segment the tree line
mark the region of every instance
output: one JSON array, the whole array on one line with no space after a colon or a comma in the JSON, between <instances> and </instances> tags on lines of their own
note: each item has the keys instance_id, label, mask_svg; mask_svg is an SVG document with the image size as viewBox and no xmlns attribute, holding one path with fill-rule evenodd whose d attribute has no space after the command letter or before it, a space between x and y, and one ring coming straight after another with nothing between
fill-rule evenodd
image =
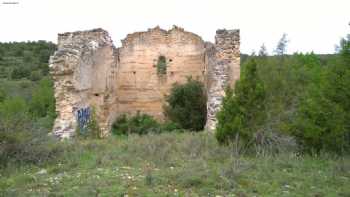
<instances>
[{"instance_id":1,"label":"tree line","mask_svg":"<svg viewBox=\"0 0 350 197\"><path fill-rule=\"evenodd\" d=\"M258 54L243 57L243 63L241 67L241 78L236 84L234 90L227 89L222 109L218 114L218 125L216 137L223 144L238 140L247 146L253 145L257 146L261 145L272 144L277 141L283 141L283 137L292 137L297 144L300 152L313 153L319 153L324 150L342 154L349 151L350 143L350 44L350 35L340 41L338 49L334 55L317 55L313 53L297 53L290 55L285 54L287 43L286 35L284 35L276 48L274 56L268 56L264 44Z\"/></svg>"}]
</instances>

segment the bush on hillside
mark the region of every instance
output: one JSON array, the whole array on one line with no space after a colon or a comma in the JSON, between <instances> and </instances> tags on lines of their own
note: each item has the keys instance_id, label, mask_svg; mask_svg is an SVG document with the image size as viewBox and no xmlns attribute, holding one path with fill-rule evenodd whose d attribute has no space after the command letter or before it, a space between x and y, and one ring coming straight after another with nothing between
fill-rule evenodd
<instances>
[{"instance_id":1,"label":"bush on hillside","mask_svg":"<svg viewBox=\"0 0 350 197\"><path fill-rule=\"evenodd\" d=\"M319 153L321 150L330 151L341 153L345 147L349 142L346 141L346 131L347 133L346 124L347 124L346 113L339 105L325 98L321 95L317 96L310 96L304 100L302 102L299 107L296 119L294 120L291 131L300 146L300 150L304 152L313 153Z\"/></svg>"},{"instance_id":2,"label":"bush on hillside","mask_svg":"<svg viewBox=\"0 0 350 197\"><path fill-rule=\"evenodd\" d=\"M6 94L5 90L4 89L0 87L0 102L3 102L5 99L7 95Z\"/></svg>"},{"instance_id":3,"label":"bush on hillside","mask_svg":"<svg viewBox=\"0 0 350 197\"><path fill-rule=\"evenodd\" d=\"M309 87L309 93L302 99L297 112L297 115L291 127L291 132L296 138L302 151L312 153L318 153L323 150L335 152L341 154L349 150L350 146L350 71L350 35L347 39L343 39L341 42L338 61L327 70L325 80L324 78L323 83L319 84L320 88L316 88L312 86Z\"/></svg>"},{"instance_id":4,"label":"bush on hillside","mask_svg":"<svg viewBox=\"0 0 350 197\"><path fill-rule=\"evenodd\" d=\"M32 120L29 114L27 103L21 98L7 98L2 102L0 102L0 165L4 166L12 162L17 163L25 163L40 164L55 158L59 153L59 147L55 145L55 141L51 140L47 135L47 129L36 128L32 126L37 122Z\"/></svg>"},{"instance_id":5,"label":"bush on hillside","mask_svg":"<svg viewBox=\"0 0 350 197\"><path fill-rule=\"evenodd\" d=\"M200 81L194 80L192 78L188 78L187 83L183 84L174 84L171 90L170 95L167 96L166 101L167 103L164 107L164 112L166 117L171 121L179 125L181 128L191 130L198 131L203 130L204 126L205 126L207 110L206 105L207 99L204 86Z\"/></svg>"},{"instance_id":6,"label":"bush on hillside","mask_svg":"<svg viewBox=\"0 0 350 197\"><path fill-rule=\"evenodd\" d=\"M24 66L18 66L14 68L11 73L11 79L16 79L29 78L29 77L31 73L29 68Z\"/></svg>"},{"instance_id":7,"label":"bush on hillside","mask_svg":"<svg viewBox=\"0 0 350 197\"><path fill-rule=\"evenodd\" d=\"M47 130L36 130L38 131L30 130L20 131L9 133L5 137L3 131L0 131L1 135L0 146L0 166L4 166L13 164L17 165L26 164L31 164L40 165L49 162L53 161L65 151L61 143L52 137L47 135Z\"/></svg>"},{"instance_id":8,"label":"bush on hillside","mask_svg":"<svg viewBox=\"0 0 350 197\"><path fill-rule=\"evenodd\" d=\"M39 81L38 87L35 88L32 93L32 96L30 104L30 110L31 114L35 117L41 117L50 116L54 117L55 115L54 109L55 105L55 101L53 87L53 82L48 78L43 78L43 79Z\"/></svg>"},{"instance_id":9,"label":"bush on hillside","mask_svg":"<svg viewBox=\"0 0 350 197\"><path fill-rule=\"evenodd\" d=\"M23 129L28 129L30 126L30 119L28 115L28 107L25 101L21 98L7 98L1 103L0 104L0 132L1 130L3 135L10 135L15 132L19 131Z\"/></svg>"},{"instance_id":10,"label":"bush on hillside","mask_svg":"<svg viewBox=\"0 0 350 197\"><path fill-rule=\"evenodd\" d=\"M55 116L55 102L53 86L53 82L48 78L43 78L42 81L41 79L37 88L33 90L32 95L31 101L29 104L29 110L33 118L39 118L48 116L52 118L52 120Z\"/></svg>"},{"instance_id":11,"label":"bush on hillside","mask_svg":"<svg viewBox=\"0 0 350 197\"><path fill-rule=\"evenodd\" d=\"M30 78L31 81L40 81L38 80L42 79L43 76L41 71L39 70L34 70L36 71L32 71L29 78Z\"/></svg>"}]
</instances>

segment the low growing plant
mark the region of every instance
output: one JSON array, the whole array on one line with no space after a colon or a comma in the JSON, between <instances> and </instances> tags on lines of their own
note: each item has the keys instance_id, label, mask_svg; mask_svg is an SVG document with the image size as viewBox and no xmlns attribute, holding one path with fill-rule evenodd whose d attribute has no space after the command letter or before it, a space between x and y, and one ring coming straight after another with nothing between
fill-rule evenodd
<instances>
[{"instance_id":1,"label":"low growing plant","mask_svg":"<svg viewBox=\"0 0 350 197\"><path fill-rule=\"evenodd\" d=\"M161 129L160 130L160 125L153 117L146 114L140 114L139 112L134 116L128 117L128 116L124 114L118 118L117 119L112 126L112 133L115 134L120 135L137 134L141 134L139 135L146 134L152 132L159 133Z\"/></svg>"},{"instance_id":2,"label":"low growing plant","mask_svg":"<svg viewBox=\"0 0 350 197\"><path fill-rule=\"evenodd\" d=\"M129 117L125 114L124 114L117 118L117 120L113 123L112 128L112 133L117 135L121 135L138 134L143 135L149 133L159 133L172 131L176 130L180 130L180 128L176 123L170 122L160 123L155 120L152 116L145 114L138 113L134 116L129 116Z\"/></svg>"}]
</instances>

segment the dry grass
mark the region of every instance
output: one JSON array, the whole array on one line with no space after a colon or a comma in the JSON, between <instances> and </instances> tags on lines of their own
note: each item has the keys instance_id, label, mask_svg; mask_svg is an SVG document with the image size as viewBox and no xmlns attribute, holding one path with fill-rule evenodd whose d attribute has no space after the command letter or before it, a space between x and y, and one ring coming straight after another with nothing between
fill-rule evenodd
<instances>
[{"instance_id":1,"label":"dry grass","mask_svg":"<svg viewBox=\"0 0 350 197\"><path fill-rule=\"evenodd\" d=\"M40 166L15 166L0 170L0 196L140 196L278 196L350 196L350 176L349 157L338 159L328 155L320 157L298 156L292 153L266 154L257 156L249 151L245 154L238 154L234 146L219 146L212 135L203 133L166 133L158 135L147 135L143 136L133 135L123 138L112 138L101 140L83 140L62 144L67 148L62 157L58 158L57 162Z\"/></svg>"}]
</instances>

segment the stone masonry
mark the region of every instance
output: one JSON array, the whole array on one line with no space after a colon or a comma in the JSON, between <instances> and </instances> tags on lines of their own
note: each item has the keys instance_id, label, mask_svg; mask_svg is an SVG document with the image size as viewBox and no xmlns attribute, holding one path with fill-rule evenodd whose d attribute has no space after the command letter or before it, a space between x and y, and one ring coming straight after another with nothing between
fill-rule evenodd
<instances>
[{"instance_id":1,"label":"stone masonry","mask_svg":"<svg viewBox=\"0 0 350 197\"><path fill-rule=\"evenodd\" d=\"M240 71L239 30L217 30L214 44L203 41L198 35L188 32L181 28L174 26L171 30L166 30L156 27L144 32L138 32L130 34L123 40L121 48L116 48L107 32L102 29L64 33L58 35L58 49L50 59L50 71L54 80L57 117L54 124L53 134L61 138L66 138L74 136L76 129L84 116L90 116L93 112L101 129L101 136L108 135L112 123L119 115L126 114L145 113L153 116L160 121L164 120L162 107L165 101L165 97L169 92L174 83L185 83L189 76L202 82L206 85L208 100L207 107L208 111L206 128L210 131L214 131L216 122L215 114L220 108L226 86L232 86L239 77ZM160 75L157 71L157 63L160 57L164 58L166 63L166 72Z\"/></svg>"},{"instance_id":2,"label":"stone masonry","mask_svg":"<svg viewBox=\"0 0 350 197\"><path fill-rule=\"evenodd\" d=\"M240 75L240 53L239 49L240 43L239 30L217 30L215 40L215 45L211 45L207 52L208 59L207 84L207 95L208 99L207 104L207 118L206 129L210 131L215 130L216 124L216 114L219 110L222 103L223 98L225 95L225 90L227 86L233 87L235 82L239 79Z\"/></svg>"}]
</instances>

